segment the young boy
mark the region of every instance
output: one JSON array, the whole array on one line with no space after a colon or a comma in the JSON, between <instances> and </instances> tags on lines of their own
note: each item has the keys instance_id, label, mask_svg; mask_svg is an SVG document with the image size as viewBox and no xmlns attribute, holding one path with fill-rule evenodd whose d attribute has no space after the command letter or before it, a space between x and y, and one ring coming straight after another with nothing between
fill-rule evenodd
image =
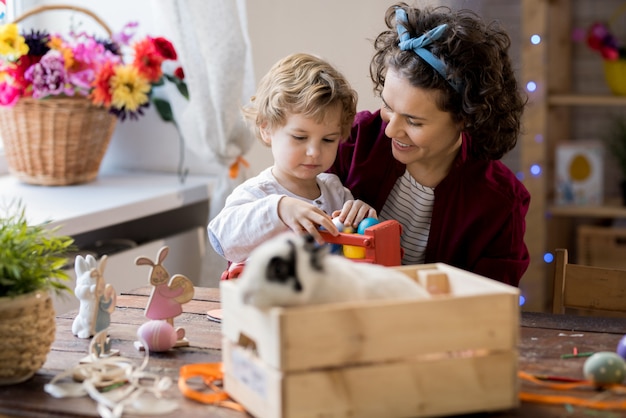
<instances>
[{"instance_id":1,"label":"young boy","mask_svg":"<svg viewBox=\"0 0 626 418\"><path fill-rule=\"evenodd\" d=\"M243 110L244 115L254 128L257 137L271 148L274 164L236 188L227 199L224 208L208 225L209 240L216 252L234 264L244 262L255 247L272 237L288 230L311 233L320 245L324 241L318 231L321 226L334 235L339 233L330 216L337 217L343 224L355 226L366 217L376 217L376 211L365 203L354 199L351 193L334 174L325 173L335 161L339 143L349 135L356 110L357 95L343 76L327 62L315 56L299 53L286 57L275 64L260 82L257 93Z\"/></svg>"}]
</instances>

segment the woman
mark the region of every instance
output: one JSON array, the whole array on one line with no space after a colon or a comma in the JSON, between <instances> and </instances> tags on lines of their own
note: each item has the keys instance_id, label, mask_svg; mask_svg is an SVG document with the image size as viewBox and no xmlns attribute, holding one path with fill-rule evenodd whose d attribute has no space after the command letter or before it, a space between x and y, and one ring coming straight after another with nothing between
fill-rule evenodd
<instances>
[{"instance_id":1,"label":"woman","mask_svg":"<svg viewBox=\"0 0 626 418\"><path fill-rule=\"evenodd\" d=\"M499 160L515 146L520 130L520 122L525 102L519 91L508 53L510 39L506 33L494 24L488 25L470 10L454 12L447 8L419 9L399 2L388 9L385 19L388 29L377 37L369 72L382 102L381 110L372 113L364 111L357 114L349 139L340 145L338 156L330 171L338 175L356 198L371 204L381 220L396 219L403 225L402 244L405 251L403 264L443 262L517 287L529 263L529 254L524 242L525 220L530 200L530 194L511 171Z\"/></svg>"}]
</instances>

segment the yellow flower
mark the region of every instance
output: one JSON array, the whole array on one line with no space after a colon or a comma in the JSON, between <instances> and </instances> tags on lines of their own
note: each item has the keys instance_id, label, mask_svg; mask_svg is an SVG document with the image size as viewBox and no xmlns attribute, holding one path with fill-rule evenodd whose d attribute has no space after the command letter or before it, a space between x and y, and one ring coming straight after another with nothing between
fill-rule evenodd
<instances>
[{"instance_id":1,"label":"yellow flower","mask_svg":"<svg viewBox=\"0 0 626 418\"><path fill-rule=\"evenodd\" d=\"M110 84L112 91L112 105L120 109L125 108L127 111L134 112L142 105L148 102L149 99L148 94L151 88L150 83L145 79L141 77L135 67L128 65L120 65L115 68L114 75L111 77Z\"/></svg>"},{"instance_id":2,"label":"yellow flower","mask_svg":"<svg viewBox=\"0 0 626 418\"><path fill-rule=\"evenodd\" d=\"M15 60L21 56L27 54L29 50L28 46L25 42L25 38L19 35L17 24L8 24L0 26L0 55L10 57Z\"/></svg>"}]
</instances>

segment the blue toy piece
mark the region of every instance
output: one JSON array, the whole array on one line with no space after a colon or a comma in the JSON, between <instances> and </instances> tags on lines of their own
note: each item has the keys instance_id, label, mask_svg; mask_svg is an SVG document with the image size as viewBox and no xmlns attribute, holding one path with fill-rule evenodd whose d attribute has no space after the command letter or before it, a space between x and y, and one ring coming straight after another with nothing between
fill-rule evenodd
<instances>
[{"instance_id":1,"label":"blue toy piece","mask_svg":"<svg viewBox=\"0 0 626 418\"><path fill-rule=\"evenodd\" d=\"M371 217L367 217L362 220L359 224L357 229L357 233L362 235L365 234L365 230L370 227L379 223L380 221L377 219Z\"/></svg>"}]
</instances>

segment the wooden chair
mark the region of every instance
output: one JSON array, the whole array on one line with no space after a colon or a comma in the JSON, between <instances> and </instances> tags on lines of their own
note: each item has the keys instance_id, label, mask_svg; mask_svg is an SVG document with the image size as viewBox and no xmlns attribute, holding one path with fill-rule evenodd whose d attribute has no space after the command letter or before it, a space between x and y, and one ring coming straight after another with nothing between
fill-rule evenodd
<instances>
[{"instance_id":1,"label":"wooden chair","mask_svg":"<svg viewBox=\"0 0 626 418\"><path fill-rule=\"evenodd\" d=\"M568 263L568 251L564 249L557 249L556 253L554 283L553 314L569 313L573 309L579 314L598 316L626 317L626 270L621 270L588 266L573 264Z\"/></svg>"}]
</instances>

